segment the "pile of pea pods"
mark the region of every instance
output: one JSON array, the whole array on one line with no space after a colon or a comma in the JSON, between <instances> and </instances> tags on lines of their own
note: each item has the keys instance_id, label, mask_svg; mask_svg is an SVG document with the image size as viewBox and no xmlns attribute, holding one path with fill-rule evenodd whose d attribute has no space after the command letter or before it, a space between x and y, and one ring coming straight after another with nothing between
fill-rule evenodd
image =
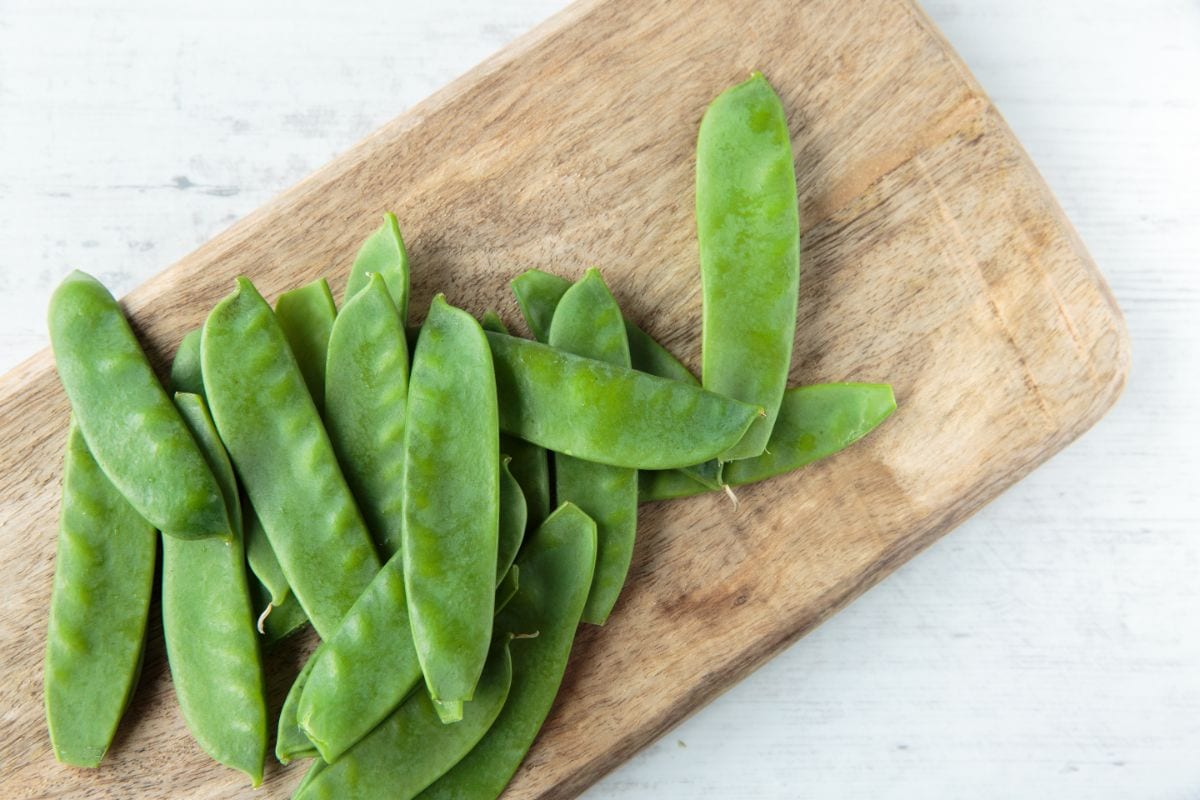
<instances>
[{"instance_id":1,"label":"pile of pea pods","mask_svg":"<svg viewBox=\"0 0 1200 800\"><path fill-rule=\"evenodd\" d=\"M759 73L719 95L703 116L697 148L696 208L703 301L702 381L623 313L595 268L574 281L535 269L516 276L511 285L532 339L515 337L493 312L479 321L438 294L419 327L409 328L409 260L397 221L391 213L362 246L353 264L339 311L325 279L283 293L272 308L246 277L182 340L164 389L116 300L97 280L76 271L53 293L48 320L58 369L72 408L45 666L45 703L53 751L63 763L94 768L104 757L137 680L161 541L161 609L172 682L186 723L205 753L261 784L269 742L261 649L310 623L322 640L293 682L275 725L277 760L313 759L296 798L495 798L513 777L553 705L580 621L603 626L618 600L632 560L638 504L730 489L793 470L838 451L870 432L896 408L890 385L847 383L786 387L796 324L800 240L793 158L783 105Z\"/></svg>"}]
</instances>

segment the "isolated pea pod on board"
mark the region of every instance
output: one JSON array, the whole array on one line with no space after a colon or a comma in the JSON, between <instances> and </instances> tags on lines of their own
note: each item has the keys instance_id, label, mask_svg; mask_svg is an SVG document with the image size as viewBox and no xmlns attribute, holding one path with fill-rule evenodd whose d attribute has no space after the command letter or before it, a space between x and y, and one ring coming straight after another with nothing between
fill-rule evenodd
<instances>
[{"instance_id":1,"label":"isolated pea pod on board","mask_svg":"<svg viewBox=\"0 0 1200 800\"><path fill-rule=\"evenodd\" d=\"M597 554L592 589L583 613L584 622L604 624L611 612L623 587L632 557L637 524L638 488L637 470L586 461L560 454L555 461L556 496L559 502L572 502L594 520L597 528ZM618 306L597 270L592 269L566 292L559 303L550 329L549 344L577 355L627 367L630 357L625 326Z\"/></svg>"},{"instance_id":2,"label":"isolated pea pod on board","mask_svg":"<svg viewBox=\"0 0 1200 800\"><path fill-rule=\"evenodd\" d=\"M271 309L247 279L239 277L236 291L216 305L205 323L202 344L203 379L213 419L292 590L320 635L329 636L381 566L366 526L342 474L327 435L291 351Z\"/></svg>"},{"instance_id":3,"label":"isolated pea pod on board","mask_svg":"<svg viewBox=\"0 0 1200 800\"><path fill-rule=\"evenodd\" d=\"M324 414L325 426L343 472L383 558L389 558L401 548L403 516L403 462L409 363L404 327L381 273L372 273L366 284L346 302L332 327L327 356Z\"/></svg>"},{"instance_id":4,"label":"isolated pea pod on board","mask_svg":"<svg viewBox=\"0 0 1200 800\"><path fill-rule=\"evenodd\" d=\"M189 729L201 748L218 762L247 773L255 787L261 783L267 746L268 726L263 672L247 581L238 491L234 473L201 396L179 392L174 399L220 482L228 507L233 509L233 539L183 540L163 534L162 593L163 631L174 690Z\"/></svg>"},{"instance_id":5,"label":"isolated pea pod on board","mask_svg":"<svg viewBox=\"0 0 1200 800\"><path fill-rule=\"evenodd\" d=\"M596 554L596 526L591 519L576 507L564 503L532 535L517 562L521 583L514 597L497 617L497 631L517 635L512 644L513 679L506 703L490 730L469 754L419 796L424 800L492 800L500 795L520 765L547 716L560 687L585 602L590 594Z\"/></svg>"},{"instance_id":6,"label":"isolated pea pod on board","mask_svg":"<svg viewBox=\"0 0 1200 800\"><path fill-rule=\"evenodd\" d=\"M491 642L498 543L500 481L496 387L491 352L479 323L464 311L451 307L440 294L432 302L413 357L405 435L404 476L403 572L413 636L428 690L444 719L451 721L461 714L462 703L471 699Z\"/></svg>"},{"instance_id":7,"label":"isolated pea pod on board","mask_svg":"<svg viewBox=\"0 0 1200 800\"><path fill-rule=\"evenodd\" d=\"M66 448L60 525L56 551L44 671L44 697L50 740L58 761L81 767L97 767L107 751L137 681L141 665L148 610L153 587L158 534L111 483L92 456L77 425L72 420Z\"/></svg>"},{"instance_id":8,"label":"isolated pea pod on board","mask_svg":"<svg viewBox=\"0 0 1200 800\"><path fill-rule=\"evenodd\" d=\"M229 520L220 488L194 440L148 362L122 310L107 289L90 276L76 270L55 290L49 305L49 330L58 372L89 451L114 486L151 525L181 537L229 536Z\"/></svg>"},{"instance_id":9,"label":"isolated pea pod on board","mask_svg":"<svg viewBox=\"0 0 1200 800\"><path fill-rule=\"evenodd\" d=\"M798 387L787 390L766 452L762 456L726 463L723 477L730 486L746 485L789 472L840 451L872 431L896 409L892 386L885 384L835 383ZM642 502L679 498L703 493L712 490L677 472L642 472L640 476L639 498Z\"/></svg>"},{"instance_id":10,"label":"isolated pea pod on board","mask_svg":"<svg viewBox=\"0 0 1200 800\"><path fill-rule=\"evenodd\" d=\"M756 72L750 79L721 93L708 108L701 122L696 151L696 218L703 300L702 381L705 388L764 408L765 416L753 423L745 436L719 456L724 461L759 456L767 447L787 382L795 333L800 265L800 239L797 195L790 136L781 101L761 74Z\"/></svg>"},{"instance_id":11,"label":"isolated pea pod on board","mask_svg":"<svg viewBox=\"0 0 1200 800\"><path fill-rule=\"evenodd\" d=\"M546 345L498 333L487 332L495 367L501 430L551 450L594 462L641 469L667 469L704 462L733 445L763 410L689 384L574 355Z\"/></svg>"},{"instance_id":12,"label":"isolated pea pod on board","mask_svg":"<svg viewBox=\"0 0 1200 800\"><path fill-rule=\"evenodd\" d=\"M319 761L312 766L294 795L297 800L376 800L403 800L414 797L462 759L488 731L503 707L512 681L512 666L506 637L493 646L481 674L473 701L465 704L462 719L454 724L443 724L427 692L417 691L367 736L333 763Z\"/></svg>"}]
</instances>

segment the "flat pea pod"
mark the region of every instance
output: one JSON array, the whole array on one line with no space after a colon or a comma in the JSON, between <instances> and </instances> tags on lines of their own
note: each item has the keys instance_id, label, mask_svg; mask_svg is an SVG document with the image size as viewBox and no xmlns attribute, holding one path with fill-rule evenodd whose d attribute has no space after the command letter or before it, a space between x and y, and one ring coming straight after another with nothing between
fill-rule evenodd
<instances>
[{"instance_id":1,"label":"flat pea pod","mask_svg":"<svg viewBox=\"0 0 1200 800\"><path fill-rule=\"evenodd\" d=\"M320 635L329 636L381 566L372 541L336 460L333 450L291 351L272 311L247 278L238 278L236 291L216 305L205 323L202 345L203 377L212 416L292 590Z\"/></svg>"},{"instance_id":2,"label":"flat pea pod","mask_svg":"<svg viewBox=\"0 0 1200 800\"><path fill-rule=\"evenodd\" d=\"M527 526L528 516L527 503L521 486L510 470L511 457L505 456L501 459L497 562L496 571L497 581L501 581L514 562L523 541Z\"/></svg>"},{"instance_id":3,"label":"flat pea pod","mask_svg":"<svg viewBox=\"0 0 1200 800\"><path fill-rule=\"evenodd\" d=\"M373 273L365 286L350 298L335 321L329 341L326 375L324 421L338 460L378 547L385 560L398 551L401 545L403 517L403 489L402 476L409 363L404 327L381 273Z\"/></svg>"},{"instance_id":4,"label":"flat pea pod","mask_svg":"<svg viewBox=\"0 0 1200 800\"><path fill-rule=\"evenodd\" d=\"M406 800L415 796L445 773L471 751L496 720L507 698L513 675L508 643L506 639L492 647L472 702L466 704L462 720L452 725L443 725L427 692L416 692L384 722L334 763L314 765L315 775L304 782L295 796L297 800L375 800Z\"/></svg>"},{"instance_id":5,"label":"flat pea pod","mask_svg":"<svg viewBox=\"0 0 1200 800\"><path fill-rule=\"evenodd\" d=\"M243 504L243 515L246 545L247 562L251 570L268 593L270 604L274 607L280 606L290 597L290 587L258 516L248 501Z\"/></svg>"},{"instance_id":6,"label":"flat pea pod","mask_svg":"<svg viewBox=\"0 0 1200 800\"><path fill-rule=\"evenodd\" d=\"M254 579L250 586L253 608L265 610L271 604L270 612L264 616L260 614L262 633L267 644L271 645L287 637L307 624L308 618L293 595L289 593L279 606L272 603L270 593L259 580Z\"/></svg>"},{"instance_id":7,"label":"flat pea pod","mask_svg":"<svg viewBox=\"0 0 1200 800\"><path fill-rule=\"evenodd\" d=\"M501 430L550 450L595 462L641 469L668 469L702 462L727 449L740 438L761 409L693 386L575 355L535 342L491 332L487 334L495 366Z\"/></svg>"},{"instance_id":8,"label":"flat pea pod","mask_svg":"<svg viewBox=\"0 0 1200 800\"><path fill-rule=\"evenodd\" d=\"M896 405L891 386L885 384L833 383L798 387L787 390L767 450L762 456L727 463L723 475L730 486L744 485L789 472L844 449L873 430L895 411ZM643 502L689 496L711 490L675 472L641 473L639 496Z\"/></svg>"},{"instance_id":9,"label":"flat pea pod","mask_svg":"<svg viewBox=\"0 0 1200 800\"><path fill-rule=\"evenodd\" d=\"M422 329L413 359L405 440L404 485L403 570L413 636L428 690L447 722L461 714L461 704L470 699L486 659L491 639L498 542L500 480L496 389L491 353L481 327L472 316L449 305L442 295L435 296Z\"/></svg>"},{"instance_id":10,"label":"flat pea pod","mask_svg":"<svg viewBox=\"0 0 1200 800\"><path fill-rule=\"evenodd\" d=\"M299 707L309 676L318 662L319 657L326 645L323 641L312 653L295 678L282 706L277 726L276 745L276 758L280 763L285 765L298 758L311 758L319 755L318 751L299 725Z\"/></svg>"},{"instance_id":11,"label":"flat pea pod","mask_svg":"<svg viewBox=\"0 0 1200 800\"><path fill-rule=\"evenodd\" d=\"M234 509L233 539L183 540L163 534L162 599L163 630L174 689L187 726L202 749L220 763L246 773L255 787L261 784L267 745L267 715L263 674L247 582L237 486L233 470L201 396L177 392L175 402L200 445L222 487L228 508Z\"/></svg>"},{"instance_id":12,"label":"flat pea pod","mask_svg":"<svg viewBox=\"0 0 1200 800\"><path fill-rule=\"evenodd\" d=\"M761 73L754 72L748 80L725 91L711 103L701 122L697 145L696 215L703 297L702 381L705 388L762 407L766 412L740 441L720 455L724 461L760 456L766 448L786 387L795 333L800 266L800 239L797 193L790 136L782 103Z\"/></svg>"},{"instance_id":13,"label":"flat pea pod","mask_svg":"<svg viewBox=\"0 0 1200 800\"><path fill-rule=\"evenodd\" d=\"M570 280L532 268L518 276L510 283L530 331L539 342L548 343L550 329L556 308L562 297L572 284ZM639 327L625 318L626 333L632 369L697 385L699 381L691 373L676 357Z\"/></svg>"},{"instance_id":14,"label":"flat pea pod","mask_svg":"<svg viewBox=\"0 0 1200 800\"><path fill-rule=\"evenodd\" d=\"M186 334L181 341L170 369L170 385L173 391L200 395L204 395L201 365L201 329L195 329ZM236 512L230 509L231 516Z\"/></svg>"},{"instance_id":15,"label":"flat pea pod","mask_svg":"<svg viewBox=\"0 0 1200 800\"><path fill-rule=\"evenodd\" d=\"M325 761L334 762L392 712L420 681L422 672L411 628L403 576L402 556L394 556L388 561L353 606L336 631L313 656L302 686L294 718L308 740L312 742ZM497 600L515 576L509 569L520 545L525 525L524 500L519 486L506 470L501 471L501 554L498 559L505 569L497 589Z\"/></svg>"},{"instance_id":16,"label":"flat pea pod","mask_svg":"<svg viewBox=\"0 0 1200 800\"><path fill-rule=\"evenodd\" d=\"M614 607L624 583L631 562L636 532L638 496L638 470L595 463L560 454L556 459L556 495L559 502L572 502L595 521L597 528L597 554L592 589L583 613L584 622L603 625ZM629 366L629 350L620 310L598 271L592 269L563 295L552 322L549 343L568 352L622 366Z\"/></svg>"},{"instance_id":17,"label":"flat pea pod","mask_svg":"<svg viewBox=\"0 0 1200 800\"><path fill-rule=\"evenodd\" d=\"M229 536L229 520L220 489L197 445L156 376L116 300L97 280L77 270L69 275L55 291L49 305L49 330L59 375L90 453L115 487L151 525L183 537Z\"/></svg>"},{"instance_id":18,"label":"flat pea pod","mask_svg":"<svg viewBox=\"0 0 1200 800\"><path fill-rule=\"evenodd\" d=\"M296 289L282 293L276 301L275 316L289 344L309 392L319 412L323 410L327 352L331 332L337 312L327 281L323 277Z\"/></svg>"},{"instance_id":19,"label":"flat pea pod","mask_svg":"<svg viewBox=\"0 0 1200 800\"><path fill-rule=\"evenodd\" d=\"M502 434L500 438L501 452L508 454L511 460L508 465L508 469L521 487L525 497L527 513L527 527L533 530L550 514L550 496L549 455L543 448L513 437ZM508 328L494 312L488 311L482 316L481 325L485 331L508 334Z\"/></svg>"},{"instance_id":20,"label":"flat pea pod","mask_svg":"<svg viewBox=\"0 0 1200 800\"><path fill-rule=\"evenodd\" d=\"M382 225L366 239L357 254L348 280L343 302L347 302L366 286L372 274L383 276L402 323L407 321L410 289L410 280L408 256L396 217L393 213L387 212Z\"/></svg>"},{"instance_id":21,"label":"flat pea pod","mask_svg":"<svg viewBox=\"0 0 1200 800\"><path fill-rule=\"evenodd\" d=\"M499 796L516 771L548 715L564 675L575 634L590 587L596 551L595 524L577 508L565 503L532 535L517 562L521 582L516 594L497 618L497 631L538 635L514 639L512 643L513 677L508 699L492 727L471 752L419 796L424 800L488 800Z\"/></svg>"},{"instance_id":22,"label":"flat pea pod","mask_svg":"<svg viewBox=\"0 0 1200 800\"><path fill-rule=\"evenodd\" d=\"M141 660L156 560L157 533L112 484L92 456L77 424L72 420L66 449L61 517L57 545L44 670L44 699L50 738L56 758L62 763L83 767L98 767L108 748L137 681Z\"/></svg>"}]
</instances>

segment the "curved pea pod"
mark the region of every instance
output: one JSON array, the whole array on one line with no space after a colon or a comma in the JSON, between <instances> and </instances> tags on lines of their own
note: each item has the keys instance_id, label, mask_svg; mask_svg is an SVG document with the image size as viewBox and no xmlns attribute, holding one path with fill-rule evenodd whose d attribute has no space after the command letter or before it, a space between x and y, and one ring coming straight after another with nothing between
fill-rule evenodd
<instances>
[{"instance_id":1,"label":"curved pea pod","mask_svg":"<svg viewBox=\"0 0 1200 800\"><path fill-rule=\"evenodd\" d=\"M182 392L204 396L201 366L201 329L195 329L186 334L182 339L170 369L170 386L176 392ZM230 509L231 516L236 512Z\"/></svg>"},{"instance_id":2,"label":"curved pea pod","mask_svg":"<svg viewBox=\"0 0 1200 800\"><path fill-rule=\"evenodd\" d=\"M246 576L240 513L234 513L232 541L213 539L189 541L163 535L162 600L163 630L174 689L190 731L203 750L220 763L246 773L255 787L261 783L267 746L267 716L263 674ZM240 509L234 472L200 395L179 392L174 399L206 456L225 493L227 508Z\"/></svg>"},{"instance_id":3,"label":"curved pea pod","mask_svg":"<svg viewBox=\"0 0 1200 800\"><path fill-rule=\"evenodd\" d=\"M522 488L510 470L511 457L502 458L500 473L500 497L498 533L497 580L501 580L513 564L523 541L528 519L527 503Z\"/></svg>"},{"instance_id":4,"label":"curved pea pod","mask_svg":"<svg viewBox=\"0 0 1200 800\"><path fill-rule=\"evenodd\" d=\"M303 376L305 384L319 412L323 410L327 355L331 331L337 315L337 311L327 282L323 277L301 287L282 293L276 301L275 316L285 336Z\"/></svg>"},{"instance_id":5,"label":"curved pea pod","mask_svg":"<svg viewBox=\"0 0 1200 800\"><path fill-rule=\"evenodd\" d=\"M723 92L711 103L701 122L697 146L696 214L703 296L702 375L704 388L762 407L767 415L754 423L744 437L720 455L726 461L759 456L767 446L787 382L795 333L800 265L800 239L797 194L790 137L781 101L761 74L756 72L750 79Z\"/></svg>"},{"instance_id":6,"label":"curved pea pod","mask_svg":"<svg viewBox=\"0 0 1200 800\"><path fill-rule=\"evenodd\" d=\"M281 708L277 726L276 745L276 757L279 762L285 765L298 758L311 758L319 755L318 751L299 725L299 707L309 676L314 669L325 646L324 641L315 649L296 676Z\"/></svg>"},{"instance_id":7,"label":"curved pea pod","mask_svg":"<svg viewBox=\"0 0 1200 800\"><path fill-rule=\"evenodd\" d=\"M520 588L497 619L497 631L521 634L538 633L535 637L515 638L511 645L513 668L512 684L505 706L487 734L469 754L419 796L424 800L488 800L499 796L516 771L548 715L564 675L573 640L590 587L596 551L595 525L576 507L564 504L532 535L516 564L520 571Z\"/></svg>"},{"instance_id":8,"label":"curved pea pod","mask_svg":"<svg viewBox=\"0 0 1200 800\"><path fill-rule=\"evenodd\" d=\"M413 637L429 692L445 719L452 721L471 696L487 656L491 638L498 545L499 501L499 464L496 390L491 354L481 326L467 312L452 308L440 294L433 300L414 355L410 384L404 462L403 570Z\"/></svg>"},{"instance_id":9,"label":"curved pea pod","mask_svg":"<svg viewBox=\"0 0 1200 800\"><path fill-rule=\"evenodd\" d=\"M59 375L90 453L113 485L151 525L183 537L229 536L229 520L220 489L197 445L156 376L116 300L96 279L76 270L55 291L49 306L49 330Z\"/></svg>"},{"instance_id":10,"label":"curved pea pod","mask_svg":"<svg viewBox=\"0 0 1200 800\"><path fill-rule=\"evenodd\" d=\"M330 635L381 566L372 541L336 460L333 450L283 333L269 307L247 279L239 277L236 291L216 306L205 323L202 346L203 377L212 416L292 591L322 637Z\"/></svg>"},{"instance_id":11,"label":"curved pea pod","mask_svg":"<svg viewBox=\"0 0 1200 800\"><path fill-rule=\"evenodd\" d=\"M554 451L595 462L640 469L665 469L694 464L714 457L737 441L762 409L687 384L574 355L546 345L496 333L487 333L495 366L501 430Z\"/></svg>"},{"instance_id":12,"label":"curved pea pod","mask_svg":"<svg viewBox=\"0 0 1200 800\"><path fill-rule=\"evenodd\" d=\"M324 761L334 762L392 712L419 683L422 672L412 635L403 576L402 556L394 556L388 561L353 606L336 631L312 657L301 688L294 718L308 741L313 742ZM509 569L524 532L524 500L514 480L503 470L501 485L501 522L503 554L499 559L506 571L496 591L497 603L511 587L517 575Z\"/></svg>"},{"instance_id":13,"label":"curved pea pod","mask_svg":"<svg viewBox=\"0 0 1200 800\"><path fill-rule=\"evenodd\" d=\"M787 390L766 453L759 457L727 463L724 467L724 479L733 486L748 484L789 472L842 450L868 434L894 412L896 405L891 386L885 384L835 383L798 387ZM710 489L678 473L641 473L639 496L642 501L669 499L703 493Z\"/></svg>"},{"instance_id":14,"label":"curved pea pod","mask_svg":"<svg viewBox=\"0 0 1200 800\"><path fill-rule=\"evenodd\" d=\"M604 625L618 598L631 562L636 532L638 493L637 470L595 463L560 454L556 459L556 495L559 502L572 502L595 521L597 528L597 554L592 589L583 613L584 622ZM551 326L550 344L572 353L622 366L629 366L629 350L620 310L597 270L591 270L563 295Z\"/></svg>"},{"instance_id":15,"label":"curved pea pod","mask_svg":"<svg viewBox=\"0 0 1200 800\"><path fill-rule=\"evenodd\" d=\"M347 302L334 323L329 343L325 390L325 425L342 469L383 558L390 558L401 546L403 515L403 458L409 363L404 327L381 273L372 273L366 285Z\"/></svg>"},{"instance_id":16,"label":"curved pea pod","mask_svg":"<svg viewBox=\"0 0 1200 800\"><path fill-rule=\"evenodd\" d=\"M44 671L44 697L50 740L57 760L81 767L97 767L105 755L135 685L140 668L155 567L157 533L110 482L92 456L77 425L72 420L66 448L61 519L57 545Z\"/></svg>"},{"instance_id":17,"label":"curved pea pod","mask_svg":"<svg viewBox=\"0 0 1200 800\"><path fill-rule=\"evenodd\" d=\"M375 800L403 800L414 797L466 756L491 727L505 702L513 676L508 644L505 640L492 647L472 702L466 704L462 720L452 725L443 725L427 692L417 692L365 738L334 762L314 765L314 775L305 779L295 796L297 800Z\"/></svg>"},{"instance_id":18,"label":"curved pea pod","mask_svg":"<svg viewBox=\"0 0 1200 800\"><path fill-rule=\"evenodd\" d=\"M410 284L408 257L397 219L393 213L387 211L382 225L366 239L356 256L347 284L343 302L347 302L366 286L372 274L382 275L390 295L398 311L402 323L407 321Z\"/></svg>"},{"instance_id":19,"label":"curved pea pod","mask_svg":"<svg viewBox=\"0 0 1200 800\"><path fill-rule=\"evenodd\" d=\"M518 276L510 283L523 316L535 339L543 343L548 342L550 329L557 305L573 283L567 279L532 268ZM639 327L625 318L626 335L630 354L631 367L636 370L697 385L699 381L691 373L676 357Z\"/></svg>"},{"instance_id":20,"label":"curved pea pod","mask_svg":"<svg viewBox=\"0 0 1200 800\"><path fill-rule=\"evenodd\" d=\"M270 604L274 607L282 606L290 595L290 587L259 519L250 504L246 502L243 508L243 514L247 562L251 570L263 587L267 590Z\"/></svg>"}]
</instances>

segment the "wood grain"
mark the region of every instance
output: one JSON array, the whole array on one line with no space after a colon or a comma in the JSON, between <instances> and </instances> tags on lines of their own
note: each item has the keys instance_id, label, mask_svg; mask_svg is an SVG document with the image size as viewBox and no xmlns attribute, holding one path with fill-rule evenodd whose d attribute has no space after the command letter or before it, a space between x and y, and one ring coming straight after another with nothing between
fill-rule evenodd
<instances>
[{"instance_id":1,"label":"wood grain","mask_svg":"<svg viewBox=\"0 0 1200 800\"><path fill-rule=\"evenodd\" d=\"M612 0L579 3L391 124L126 298L126 307L160 363L241 273L251 276L268 296L324 273L339 292L354 249L385 207L398 212L411 245L416 309L438 291L475 312L491 306L515 321L506 281L528 265L571 274L598 263L629 313L693 365L698 364L699 300L692 217L692 147L699 118L710 96L757 66L773 81L790 112L806 246L793 381L891 380L902 411L862 446L809 470L744 490L738 513L717 496L645 506L631 582L608 627L583 630L558 707L512 789L513 797L569 797L829 615L1089 427L1118 395L1128 366L1128 347L1119 313L1084 249L993 107L922 13L904 1L778 3L635 3ZM19 797L227 797L251 794L237 776L210 763L189 739L174 703L155 631L134 705L103 768L89 773L58 766L49 753L41 712L41 663L67 409L46 352L0 379L0 505L4 526L0 636L6 655L0 667L0 775L7 794ZM300 639L269 655L277 700L311 642ZM285 797L303 770L272 767L263 796Z\"/></svg>"}]
</instances>

